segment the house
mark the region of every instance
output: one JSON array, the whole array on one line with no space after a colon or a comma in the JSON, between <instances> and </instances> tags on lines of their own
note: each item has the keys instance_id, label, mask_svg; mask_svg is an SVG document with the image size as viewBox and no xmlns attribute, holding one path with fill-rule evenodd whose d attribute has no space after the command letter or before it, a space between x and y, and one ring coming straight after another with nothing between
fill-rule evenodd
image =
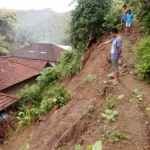
<instances>
[{"instance_id":1,"label":"house","mask_svg":"<svg viewBox=\"0 0 150 150\"><path fill-rule=\"evenodd\" d=\"M18 101L19 99L13 96L7 94L1 93L0 94L0 143L3 143L6 138L7 138L8 134L8 132L12 124L12 116L11 116L6 112L4 110L14 103Z\"/></svg>"},{"instance_id":2,"label":"house","mask_svg":"<svg viewBox=\"0 0 150 150\"><path fill-rule=\"evenodd\" d=\"M41 60L26 59L14 57L0 57L0 92L6 93L9 94L15 94L22 88L26 85L26 84L31 85L34 83L36 83L36 78L41 72L45 67L50 66L50 65L47 61Z\"/></svg>"},{"instance_id":3,"label":"house","mask_svg":"<svg viewBox=\"0 0 150 150\"><path fill-rule=\"evenodd\" d=\"M19 100L18 98L11 95L6 94L2 93L0 93L0 112L8 107ZM1 118L0 116L0 120L1 122Z\"/></svg>"},{"instance_id":4,"label":"house","mask_svg":"<svg viewBox=\"0 0 150 150\"><path fill-rule=\"evenodd\" d=\"M0 57L0 92L3 92L9 94L15 94L26 85L26 84L31 85L36 82L36 78L41 72L45 67L51 66L55 66L56 62L60 59L61 55L61 53L65 51L65 50L57 46L52 44L38 43L34 43L18 50L14 51L10 53L5 57Z\"/></svg>"},{"instance_id":5,"label":"house","mask_svg":"<svg viewBox=\"0 0 150 150\"><path fill-rule=\"evenodd\" d=\"M25 47L15 51L12 52L7 56L16 57L30 59L38 60L42 60L47 61L53 66L55 66L56 62L60 59L61 55L61 53L65 51L63 48L57 46L52 44L42 43L36 43L26 46Z\"/></svg>"}]
</instances>

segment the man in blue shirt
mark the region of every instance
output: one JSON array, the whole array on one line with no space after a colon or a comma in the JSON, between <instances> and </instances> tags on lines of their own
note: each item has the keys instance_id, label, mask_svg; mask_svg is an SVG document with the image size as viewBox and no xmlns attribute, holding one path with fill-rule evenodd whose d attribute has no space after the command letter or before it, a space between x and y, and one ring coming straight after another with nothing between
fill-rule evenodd
<instances>
[{"instance_id":1,"label":"man in blue shirt","mask_svg":"<svg viewBox=\"0 0 150 150\"><path fill-rule=\"evenodd\" d=\"M119 74L118 65L118 59L120 58L122 51L122 40L121 36L118 35L118 29L116 28L112 28L110 31L110 33L113 38L110 40L100 44L98 47L100 48L101 47L104 45L106 45L110 43L112 43L111 52L112 68L113 70L114 68L114 83L118 84L119 83L118 78Z\"/></svg>"}]
</instances>

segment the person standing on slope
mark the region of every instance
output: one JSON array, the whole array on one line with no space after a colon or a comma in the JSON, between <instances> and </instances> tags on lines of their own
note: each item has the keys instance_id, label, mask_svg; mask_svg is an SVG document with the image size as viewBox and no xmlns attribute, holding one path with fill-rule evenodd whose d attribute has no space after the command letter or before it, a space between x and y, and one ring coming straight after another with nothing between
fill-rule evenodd
<instances>
[{"instance_id":1,"label":"person standing on slope","mask_svg":"<svg viewBox=\"0 0 150 150\"><path fill-rule=\"evenodd\" d=\"M125 32L126 32L126 18L127 20L126 15L128 11L127 5L123 5L123 10L124 8L123 13L123 14L121 18L121 21L123 24Z\"/></svg>"},{"instance_id":2,"label":"person standing on slope","mask_svg":"<svg viewBox=\"0 0 150 150\"><path fill-rule=\"evenodd\" d=\"M133 16L134 16L132 12L131 14L131 10L129 9L127 14L126 15L127 20L126 21L126 31L125 36L128 35L130 35L131 28L132 24Z\"/></svg>"},{"instance_id":3,"label":"person standing on slope","mask_svg":"<svg viewBox=\"0 0 150 150\"><path fill-rule=\"evenodd\" d=\"M106 45L110 43L112 43L111 52L112 68L114 71L114 83L117 84L119 83L118 77L119 77L118 63L118 59L121 57L122 49L122 39L120 35L119 37L118 30L117 28L112 28L110 31L110 33L112 37L112 39L100 44L98 47L100 48L101 47L104 45Z\"/></svg>"}]
</instances>

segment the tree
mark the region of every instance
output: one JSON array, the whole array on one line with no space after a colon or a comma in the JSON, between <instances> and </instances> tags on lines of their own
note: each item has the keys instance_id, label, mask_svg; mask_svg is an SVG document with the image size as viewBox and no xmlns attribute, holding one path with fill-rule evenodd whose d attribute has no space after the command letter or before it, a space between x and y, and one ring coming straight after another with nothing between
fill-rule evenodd
<instances>
[{"instance_id":1,"label":"tree","mask_svg":"<svg viewBox=\"0 0 150 150\"><path fill-rule=\"evenodd\" d=\"M104 31L102 25L104 22L104 18L108 11L109 11L112 1L113 0L77 0L78 5L77 5L75 10L72 11L72 18L70 26L70 39L72 46L73 47L79 49L84 49L84 50L89 47L92 43L95 43L98 37L103 34Z\"/></svg>"},{"instance_id":2,"label":"tree","mask_svg":"<svg viewBox=\"0 0 150 150\"><path fill-rule=\"evenodd\" d=\"M0 55L4 55L8 53L10 52L8 51L11 51L13 46L11 45L15 44L15 43L17 39L15 33L15 29L13 25L16 21L15 17L15 13L12 11L4 9L1 9L0 12Z\"/></svg>"}]
</instances>

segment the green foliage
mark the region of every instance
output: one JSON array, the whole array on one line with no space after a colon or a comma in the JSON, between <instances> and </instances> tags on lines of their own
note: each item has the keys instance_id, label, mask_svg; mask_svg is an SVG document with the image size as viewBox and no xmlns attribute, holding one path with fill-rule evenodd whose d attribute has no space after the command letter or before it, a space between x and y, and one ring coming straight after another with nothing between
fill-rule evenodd
<instances>
[{"instance_id":1,"label":"green foliage","mask_svg":"<svg viewBox=\"0 0 150 150\"><path fill-rule=\"evenodd\" d=\"M94 145L88 145L86 149L87 150L92 150L93 146Z\"/></svg>"},{"instance_id":2,"label":"green foliage","mask_svg":"<svg viewBox=\"0 0 150 150\"><path fill-rule=\"evenodd\" d=\"M150 37L149 37L145 39L139 43L138 50L138 57L139 61L137 66L138 68L138 77L142 79L149 79L150 77Z\"/></svg>"},{"instance_id":3,"label":"green foliage","mask_svg":"<svg viewBox=\"0 0 150 150\"><path fill-rule=\"evenodd\" d=\"M117 111L113 111L113 110L108 109L104 111L105 112L100 114L109 121L115 121L115 116L119 114L118 113Z\"/></svg>"},{"instance_id":4,"label":"green foliage","mask_svg":"<svg viewBox=\"0 0 150 150\"><path fill-rule=\"evenodd\" d=\"M17 37L15 32L15 28L14 25L16 22L16 16L15 12L11 11L12 10L0 9L0 46L1 44L0 49L0 56L3 55L9 54L7 53L11 51L12 51L15 44L16 45L17 45L17 41L16 43Z\"/></svg>"},{"instance_id":5,"label":"green foliage","mask_svg":"<svg viewBox=\"0 0 150 150\"><path fill-rule=\"evenodd\" d=\"M87 116L90 120L92 117L91 113L87 113Z\"/></svg>"},{"instance_id":6,"label":"green foliage","mask_svg":"<svg viewBox=\"0 0 150 150\"><path fill-rule=\"evenodd\" d=\"M102 142L101 141L97 141L94 145L92 149L93 150L102 150Z\"/></svg>"},{"instance_id":7,"label":"green foliage","mask_svg":"<svg viewBox=\"0 0 150 150\"><path fill-rule=\"evenodd\" d=\"M89 105L88 108L88 112L93 112L94 108L94 106L93 105Z\"/></svg>"},{"instance_id":8,"label":"green foliage","mask_svg":"<svg viewBox=\"0 0 150 150\"><path fill-rule=\"evenodd\" d=\"M123 95L119 95L118 98L118 100L120 100L124 99L125 96Z\"/></svg>"},{"instance_id":9,"label":"green foliage","mask_svg":"<svg viewBox=\"0 0 150 150\"><path fill-rule=\"evenodd\" d=\"M142 101L144 96L146 96L142 93L141 92L140 94L138 89L134 89L134 92L133 93L135 94L137 99L141 101Z\"/></svg>"},{"instance_id":10,"label":"green foliage","mask_svg":"<svg viewBox=\"0 0 150 150\"><path fill-rule=\"evenodd\" d=\"M18 10L16 12L16 16L18 24L16 26L19 39L18 41L21 45L25 46L27 44L31 44L37 42L43 42L50 43L58 45L70 45L68 32L67 34L66 31L69 30L69 23L71 19L70 14L70 12L62 13L58 13L53 11L52 9L48 8L49 9L37 10L26 10L28 11Z\"/></svg>"},{"instance_id":11,"label":"green foliage","mask_svg":"<svg viewBox=\"0 0 150 150\"><path fill-rule=\"evenodd\" d=\"M16 96L18 96L20 100L15 104L16 109L17 108L22 106L23 107L30 104L31 106L32 104L35 105L39 102L38 101L42 100L41 99L41 89L35 84L31 86L26 85L24 89L20 90L19 94Z\"/></svg>"},{"instance_id":12,"label":"green foliage","mask_svg":"<svg viewBox=\"0 0 150 150\"><path fill-rule=\"evenodd\" d=\"M94 75L89 74L85 80L84 81L85 83L89 83L97 79L96 78Z\"/></svg>"},{"instance_id":13,"label":"green foliage","mask_svg":"<svg viewBox=\"0 0 150 150\"><path fill-rule=\"evenodd\" d=\"M72 11L72 15L71 13L72 18L70 26L70 39L72 46L73 47L82 50L84 50L89 47L92 43L96 42L97 38L104 33L104 31L102 25L105 21L104 18L108 11L111 5L112 0L104 0L106 1L100 0L77 0L78 4L76 7L76 9Z\"/></svg>"},{"instance_id":14,"label":"green foliage","mask_svg":"<svg viewBox=\"0 0 150 150\"><path fill-rule=\"evenodd\" d=\"M35 119L40 117L40 111L37 106L33 106L32 104L32 108L31 108L24 106L19 108L19 112L17 118L19 122L19 128L23 127L29 124L31 124L29 123Z\"/></svg>"},{"instance_id":15,"label":"green foliage","mask_svg":"<svg viewBox=\"0 0 150 150\"><path fill-rule=\"evenodd\" d=\"M72 76L73 75L78 74L82 68L82 63L81 59L82 53L81 54L78 50L76 51L67 51L63 53L62 52L62 56L56 67L56 70L59 70L61 73L61 79Z\"/></svg>"},{"instance_id":16,"label":"green foliage","mask_svg":"<svg viewBox=\"0 0 150 150\"><path fill-rule=\"evenodd\" d=\"M55 82L59 79L60 75L60 71L62 70L57 70L56 68L48 67L44 69L39 77L37 78L39 87L41 87L41 88L46 86L47 85L51 82Z\"/></svg>"},{"instance_id":17,"label":"green foliage","mask_svg":"<svg viewBox=\"0 0 150 150\"><path fill-rule=\"evenodd\" d=\"M107 98L103 100L103 101L106 105L108 109L112 109L118 105L118 103L113 99L112 94L109 94L105 97Z\"/></svg>"},{"instance_id":18,"label":"green foliage","mask_svg":"<svg viewBox=\"0 0 150 150\"><path fill-rule=\"evenodd\" d=\"M121 132L115 131L111 131L113 132L107 132L109 139L110 142L112 143L117 142L121 139L126 138L124 134Z\"/></svg>"},{"instance_id":19,"label":"green foliage","mask_svg":"<svg viewBox=\"0 0 150 150\"><path fill-rule=\"evenodd\" d=\"M106 29L104 30L109 30L113 27L115 26L120 30L122 30L122 25L120 23L123 10L122 8L123 4L123 2L119 0L115 0L112 4L111 8L107 14L104 18L105 22L101 25Z\"/></svg>"},{"instance_id":20,"label":"green foliage","mask_svg":"<svg viewBox=\"0 0 150 150\"><path fill-rule=\"evenodd\" d=\"M150 2L147 1L143 6L142 4L141 10L138 15L139 22L140 21L141 21L143 25L144 29L144 32L148 34L149 36L150 32L150 5L149 4Z\"/></svg>"},{"instance_id":21,"label":"green foliage","mask_svg":"<svg viewBox=\"0 0 150 150\"><path fill-rule=\"evenodd\" d=\"M82 146L80 145L76 145L75 148L75 150L83 150Z\"/></svg>"}]
</instances>

